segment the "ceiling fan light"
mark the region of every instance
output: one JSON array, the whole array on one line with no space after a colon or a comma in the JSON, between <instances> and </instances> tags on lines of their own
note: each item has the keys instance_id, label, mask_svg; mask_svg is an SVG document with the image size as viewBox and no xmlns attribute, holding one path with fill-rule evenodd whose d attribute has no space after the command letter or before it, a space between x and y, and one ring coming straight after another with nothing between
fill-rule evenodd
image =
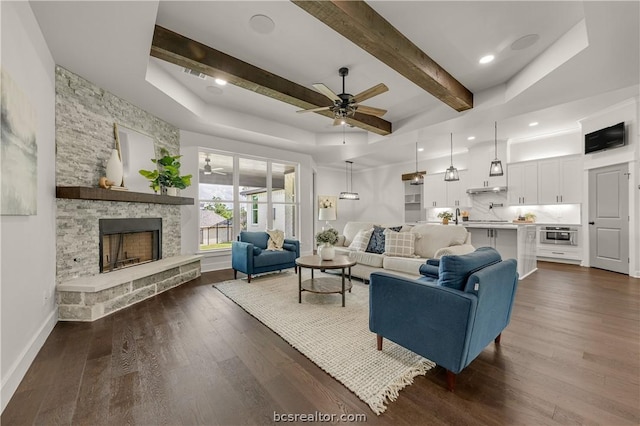
<instances>
[{"instance_id":1,"label":"ceiling fan light","mask_svg":"<svg viewBox=\"0 0 640 426\"><path fill-rule=\"evenodd\" d=\"M503 167L501 161L496 158L496 159L491 162L489 177L498 176L503 176L504 172L503 171Z\"/></svg>"}]
</instances>

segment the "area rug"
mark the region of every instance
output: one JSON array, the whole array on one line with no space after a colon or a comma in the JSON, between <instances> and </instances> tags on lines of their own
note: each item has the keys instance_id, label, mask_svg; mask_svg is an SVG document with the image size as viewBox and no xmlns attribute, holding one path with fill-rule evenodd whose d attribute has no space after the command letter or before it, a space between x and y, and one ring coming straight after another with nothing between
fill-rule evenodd
<instances>
[{"instance_id":1,"label":"area rug","mask_svg":"<svg viewBox=\"0 0 640 426\"><path fill-rule=\"evenodd\" d=\"M415 376L423 375L436 364L386 339L382 351L377 351L375 334L369 331L369 287L354 279L352 292L346 294L346 307L341 307L341 294L318 294L303 292L302 304L298 304L298 278L292 271L254 277L250 284L245 280L228 281L213 286L284 339L326 372L343 384L362 400L377 414L383 413L389 401L394 401L401 389L412 383ZM309 270L303 270L303 279L309 278ZM316 270L315 277L324 275Z\"/></svg>"}]
</instances>

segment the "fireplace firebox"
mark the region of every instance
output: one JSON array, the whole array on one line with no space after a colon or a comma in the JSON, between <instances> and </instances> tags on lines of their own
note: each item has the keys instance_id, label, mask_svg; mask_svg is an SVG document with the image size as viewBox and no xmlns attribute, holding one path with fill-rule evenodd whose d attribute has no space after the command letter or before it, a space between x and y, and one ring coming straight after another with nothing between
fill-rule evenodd
<instances>
[{"instance_id":1,"label":"fireplace firebox","mask_svg":"<svg viewBox=\"0 0 640 426\"><path fill-rule=\"evenodd\" d=\"M158 260L162 258L162 244L161 240L162 234L162 218L126 218L124 219L99 219L99 261L100 273L104 273L149 262Z\"/></svg>"}]
</instances>

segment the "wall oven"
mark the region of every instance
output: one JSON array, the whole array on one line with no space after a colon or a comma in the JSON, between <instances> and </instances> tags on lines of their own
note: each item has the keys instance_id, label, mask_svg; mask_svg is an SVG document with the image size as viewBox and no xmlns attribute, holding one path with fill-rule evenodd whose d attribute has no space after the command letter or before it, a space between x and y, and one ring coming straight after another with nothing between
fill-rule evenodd
<instances>
[{"instance_id":1,"label":"wall oven","mask_svg":"<svg viewBox=\"0 0 640 426\"><path fill-rule=\"evenodd\" d=\"M578 229L569 227L559 227L545 226L540 228L540 244L558 245L578 246Z\"/></svg>"}]
</instances>

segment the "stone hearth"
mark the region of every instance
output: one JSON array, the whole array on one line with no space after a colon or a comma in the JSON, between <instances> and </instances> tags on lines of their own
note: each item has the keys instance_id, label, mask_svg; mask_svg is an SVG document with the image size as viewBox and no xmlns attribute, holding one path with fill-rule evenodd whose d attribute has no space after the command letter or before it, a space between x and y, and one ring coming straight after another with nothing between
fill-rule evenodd
<instances>
[{"instance_id":1,"label":"stone hearth","mask_svg":"<svg viewBox=\"0 0 640 426\"><path fill-rule=\"evenodd\" d=\"M67 281L57 285L57 302L59 306L59 320L74 321L93 321L200 276L200 255L187 255L185 256L176 256L137 266L90 277L83 277Z\"/></svg>"}]
</instances>

